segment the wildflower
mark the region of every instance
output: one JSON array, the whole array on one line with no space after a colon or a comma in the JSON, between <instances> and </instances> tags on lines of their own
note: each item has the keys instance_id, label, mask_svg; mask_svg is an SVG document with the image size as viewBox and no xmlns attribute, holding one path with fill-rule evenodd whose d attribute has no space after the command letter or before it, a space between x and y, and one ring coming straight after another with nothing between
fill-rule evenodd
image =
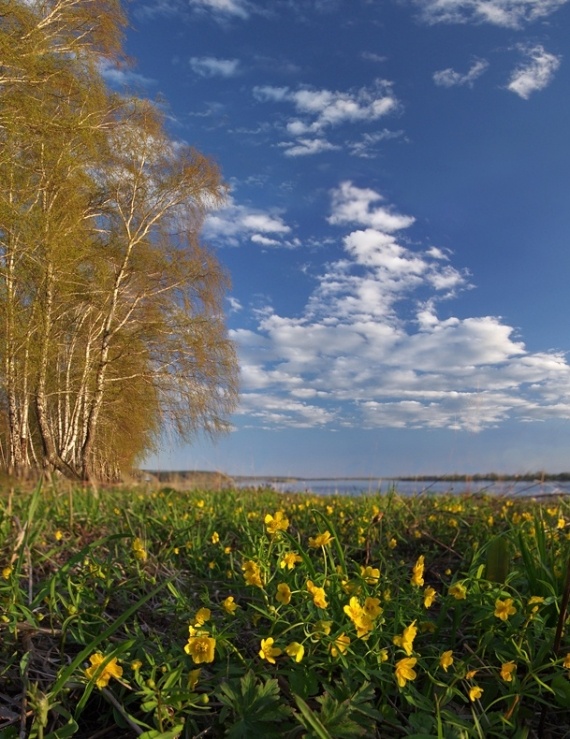
<instances>
[{"instance_id":1,"label":"wildflower","mask_svg":"<svg viewBox=\"0 0 570 739\"><path fill-rule=\"evenodd\" d=\"M351 641L349 637L342 632L331 644L329 648L332 657L336 658L341 654L345 653Z\"/></svg>"},{"instance_id":2,"label":"wildflower","mask_svg":"<svg viewBox=\"0 0 570 739\"><path fill-rule=\"evenodd\" d=\"M231 554L232 550L232 547L228 545L229 546L225 546L223 552L224 550L224 554L228 555Z\"/></svg>"},{"instance_id":3,"label":"wildflower","mask_svg":"<svg viewBox=\"0 0 570 739\"><path fill-rule=\"evenodd\" d=\"M395 538L391 538L388 543L388 547L391 549L395 549L397 546L397 541Z\"/></svg>"},{"instance_id":4,"label":"wildflower","mask_svg":"<svg viewBox=\"0 0 570 739\"><path fill-rule=\"evenodd\" d=\"M229 596L222 601L222 606L227 613L234 616L236 610L239 606L235 602L234 596Z\"/></svg>"},{"instance_id":5,"label":"wildflower","mask_svg":"<svg viewBox=\"0 0 570 739\"><path fill-rule=\"evenodd\" d=\"M189 672L188 679L188 686L192 692L197 685L201 672L201 668L197 668Z\"/></svg>"},{"instance_id":6,"label":"wildflower","mask_svg":"<svg viewBox=\"0 0 570 739\"><path fill-rule=\"evenodd\" d=\"M437 593L433 587L429 586L424 590L424 608L430 608L434 602L437 596Z\"/></svg>"},{"instance_id":7,"label":"wildflower","mask_svg":"<svg viewBox=\"0 0 570 739\"><path fill-rule=\"evenodd\" d=\"M570 652L568 653L567 653L564 660L562 664L563 667L567 669L570 669Z\"/></svg>"},{"instance_id":8,"label":"wildflower","mask_svg":"<svg viewBox=\"0 0 570 739\"><path fill-rule=\"evenodd\" d=\"M383 611L379 604L380 602L379 598L367 597L365 600L363 607L364 611L369 617L374 619L378 617Z\"/></svg>"},{"instance_id":9,"label":"wildflower","mask_svg":"<svg viewBox=\"0 0 570 739\"><path fill-rule=\"evenodd\" d=\"M313 548L317 548L326 546L331 542L333 538L328 530L323 533L321 533L314 537L309 537L309 546Z\"/></svg>"},{"instance_id":10,"label":"wildflower","mask_svg":"<svg viewBox=\"0 0 570 739\"><path fill-rule=\"evenodd\" d=\"M471 679L477 674L478 670L476 669L472 670L471 670L466 673L466 679L470 680Z\"/></svg>"},{"instance_id":11,"label":"wildflower","mask_svg":"<svg viewBox=\"0 0 570 739\"><path fill-rule=\"evenodd\" d=\"M302 661L304 654L304 646L297 642L292 642L285 648L285 652L293 659L298 663Z\"/></svg>"},{"instance_id":12,"label":"wildflower","mask_svg":"<svg viewBox=\"0 0 570 739\"><path fill-rule=\"evenodd\" d=\"M537 596L532 596L529 600L527 605L532 606L531 610L532 614L538 612L539 608L539 604L545 603L544 602L544 597Z\"/></svg>"},{"instance_id":13,"label":"wildflower","mask_svg":"<svg viewBox=\"0 0 570 739\"><path fill-rule=\"evenodd\" d=\"M198 610L195 616L194 622L194 626L201 626L210 619L211 615L210 609L203 607Z\"/></svg>"},{"instance_id":14,"label":"wildflower","mask_svg":"<svg viewBox=\"0 0 570 739\"><path fill-rule=\"evenodd\" d=\"M380 574L380 570L376 568L369 566L361 566L361 577L365 580L367 584L377 584L379 579Z\"/></svg>"},{"instance_id":15,"label":"wildflower","mask_svg":"<svg viewBox=\"0 0 570 739\"><path fill-rule=\"evenodd\" d=\"M13 569L11 566L7 566L2 569L2 578L6 580L9 580L11 575L13 571Z\"/></svg>"},{"instance_id":16,"label":"wildflower","mask_svg":"<svg viewBox=\"0 0 570 739\"><path fill-rule=\"evenodd\" d=\"M510 616L515 614L517 610L513 605L513 599L508 599L504 600L497 599L495 603L495 608L494 615L503 621L507 621Z\"/></svg>"},{"instance_id":17,"label":"wildflower","mask_svg":"<svg viewBox=\"0 0 570 739\"><path fill-rule=\"evenodd\" d=\"M219 535L217 531L214 531L211 537L211 540L212 544L218 544L220 540L220 539Z\"/></svg>"},{"instance_id":18,"label":"wildflower","mask_svg":"<svg viewBox=\"0 0 570 739\"><path fill-rule=\"evenodd\" d=\"M320 620L313 625L312 633L319 637L322 635L329 635L331 631L332 621Z\"/></svg>"},{"instance_id":19,"label":"wildflower","mask_svg":"<svg viewBox=\"0 0 570 739\"><path fill-rule=\"evenodd\" d=\"M393 643L397 646L401 647L409 657L412 653L413 649L413 642L417 633L416 621L414 619L414 622L404 629L402 635L393 637Z\"/></svg>"},{"instance_id":20,"label":"wildflower","mask_svg":"<svg viewBox=\"0 0 570 739\"><path fill-rule=\"evenodd\" d=\"M106 664L96 679L96 684L98 688L105 688L108 684L111 678L120 679L123 673L123 669L117 664L117 660L114 656ZM91 666L84 671L88 679L91 680L99 670L102 664L105 662L106 658L102 653L96 651L89 659Z\"/></svg>"},{"instance_id":21,"label":"wildflower","mask_svg":"<svg viewBox=\"0 0 570 739\"><path fill-rule=\"evenodd\" d=\"M62 531L58 529L58 530L55 531L54 536L54 537L58 542L62 540L63 539L63 535Z\"/></svg>"},{"instance_id":22,"label":"wildflower","mask_svg":"<svg viewBox=\"0 0 570 739\"><path fill-rule=\"evenodd\" d=\"M516 672L516 665L514 661L508 661L510 662L502 663L501 668L500 675L503 680L507 682L511 682Z\"/></svg>"},{"instance_id":23,"label":"wildflower","mask_svg":"<svg viewBox=\"0 0 570 739\"><path fill-rule=\"evenodd\" d=\"M442 668L443 668L446 673L448 669L453 663L454 659L452 650L447 651L443 652L440 658L439 663Z\"/></svg>"},{"instance_id":24,"label":"wildflower","mask_svg":"<svg viewBox=\"0 0 570 739\"><path fill-rule=\"evenodd\" d=\"M349 604L344 606L343 610L353 622L360 617L362 612L362 608L359 602L357 597L354 596L350 599Z\"/></svg>"},{"instance_id":25,"label":"wildflower","mask_svg":"<svg viewBox=\"0 0 570 739\"><path fill-rule=\"evenodd\" d=\"M267 531L270 535L274 535L281 531L286 531L289 526L289 519L285 515L283 511L277 511L274 516L270 514L266 515L264 520Z\"/></svg>"},{"instance_id":26,"label":"wildflower","mask_svg":"<svg viewBox=\"0 0 570 739\"><path fill-rule=\"evenodd\" d=\"M478 686L474 686L469 689L469 697L472 702L476 701L477 700L482 696L483 690L483 689Z\"/></svg>"},{"instance_id":27,"label":"wildflower","mask_svg":"<svg viewBox=\"0 0 570 739\"><path fill-rule=\"evenodd\" d=\"M313 597L313 601L316 606L325 610L328 606L328 602L326 600L326 594L324 588L315 586L312 581L308 580L306 584L307 589Z\"/></svg>"},{"instance_id":28,"label":"wildflower","mask_svg":"<svg viewBox=\"0 0 570 739\"><path fill-rule=\"evenodd\" d=\"M277 601L285 605L289 604L291 600L291 591L289 587L286 583L280 583L277 587L277 593L275 597Z\"/></svg>"},{"instance_id":29,"label":"wildflower","mask_svg":"<svg viewBox=\"0 0 570 739\"><path fill-rule=\"evenodd\" d=\"M297 562L302 562L302 557L296 552L289 552L284 555L280 562L280 567L283 568L287 567L289 570L294 569Z\"/></svg>"},{"instance_id":30,"label":"wildflower","mask_svg":"<svg viewBox=\"0 0 570 739\"><path fill-rule=\"evenodd\" d=\"M466 599L467 590L465 586L460 583L455 583L454 585L450 586L449 590L449 594L453 596L455 599L459 600Z\"/></svg>"},{"instance_id":31,"label":"wildflower","mask_svg":"<svg viewBox=\"0 0 570 739\"><path fill-rule=\"evenodd\" d=\"M204 634L202 635L190 636L187 643L184 647L184 651L191 656L192 660L196 664L213 662L215 657L215 648L216 642L214 638Z\"/></svg>"},{"instance_id":32,"label":"wildflower","mask_svg":"<svg viewBox=\"0 0 570 739\"><path fill-rule=\"evenodd\" d=\"M282 650L279 648L273 647L274 642L273 638L270 637L264 640L261 640L261 648L259 652L259 656L263 659L267 660L270 664L275 664L275 659L273 658L282 654Z\"/></svg>"},{"instance_id":33,"label":"wildflower","mask_svg":"<svg viewBox=\"0 0 570 739\"><path fill-rule=\"evenodd\" d=\"M424 555L420 555L413 568L413 572L411 580L411 584L414 586L421 587L424 583L423 572L424 574Z\"/></svg>"},{"instance_id":34,"label":"wildflower","mask_svg":"<svg viewBox=\"0 0 570 739\"><path fill-rule=\"evenodd\" d=\"M260 568L258 564L253 561L247 561L242 565L242 569L244 572L244 579L247 585L255 586L263 589L263 584L261 579Z\"/></svg>"},{"instance_id":35,"label":"wildflower","mask_svg":"<svg viewBox=\"0 0 570 739\"><path fill-rule=\"evenodd\" d=\"M413 681L417 676L417 674L413 668L417 662L416 658L407 657L399 660L395 666L395 674L398 685L401 689L405 686L407 681Z\"/></svg>"},{"instance_id":36,"label":"wildflower","mask_svg":"<svg viewBox=\"0 0 570 739\"><path fill-rule=\"evenodd\" d=\"M137 660L132 661L130 666L132 670L136 672L137 671L142 667L142 661L137 659Z\"/></svg>"},{"instance_id":37,"label":"wildflower","mask_svg":"<svg viewBox=\"0 0 570 739\"><path fill-rule=\"evenodd\" d=\"M138 537L133 540L132 546L132 550L135 558L144 563L148 557L147 552L145 548L143 540Z\"/></svg>"}]
</instances>

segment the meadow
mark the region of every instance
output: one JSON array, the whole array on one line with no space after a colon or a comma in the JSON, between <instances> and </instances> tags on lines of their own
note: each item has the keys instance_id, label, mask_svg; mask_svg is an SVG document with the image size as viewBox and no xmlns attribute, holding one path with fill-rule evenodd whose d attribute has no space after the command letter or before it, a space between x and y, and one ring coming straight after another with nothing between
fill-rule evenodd
<instances>
[{"instance_id":1,"label":"meadow","mask_svg":"<svg viewBox=\"0 0 570 739\"><path fill-rule=\"evenodd\" d=\"M567 610L570 591L570 505L563 496L542 500L469 495L400 496L394 492L350 498L277 493L265 490L191 491L62 489L46 483L31 492L7 489L0 494L0 739L112 738L301 737L316 739L364 737L467 738L570 737L570 641Z\"/></svg>"}]
</instances>

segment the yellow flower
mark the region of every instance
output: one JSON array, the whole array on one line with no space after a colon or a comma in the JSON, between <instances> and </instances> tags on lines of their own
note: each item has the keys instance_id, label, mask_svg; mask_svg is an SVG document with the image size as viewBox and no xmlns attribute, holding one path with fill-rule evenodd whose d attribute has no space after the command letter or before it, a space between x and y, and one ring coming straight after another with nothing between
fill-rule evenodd
<instances>
[{"instance_id":1,"label":"yellow flower","mask_svg":"<svg viewBox=\"0 0 570 739\"><path fill-rule=\"evenodd\" d=\"M63 539L63 535L62 531L58 529L59 530L56 530L54 534L54 539L55 537L56 541L60 541Z\"/></svg>"},{"instance_id":2,"label":"yellow flower","mask_svg":"<svg viewBox=\"0 0 570 739\"><path fill-rule=\"evenodd\" d=\"M469 697L472 702L478 700L481 696L483 692L483 689L478 686L474 686L469 689Z\"/></svg>"},{"instance_id":3,"label":"yellow flower","mask_svg":"<svg viewBox=\"0 0 570 739\"><path fill-rule=\"evenodd\" d=\"M398 685L401 689L405 686L407 681L413 681L417 676L417 674L413 668L417 663L417 659L415 658L406 657L399 660L395 666L395 674Z\"/></svg>"},{"instance_id":4,"label":"yellow flower","mask_svg":"<svg viewBox=\"0 0 570 739\"><path fill-rule=\"evenodd\" d=\"M309 546L313 548L317 548L326 546L331 542L333 538L328 530L323 533L317 535L317 536L309 538Z\"/></svg>"},{"instance_id":5,"label":"yellow flower","mask_svg":"<svg viewBox=\"0 0 570 739\"><path fill-rule=\"evenodd\" d=\"M516 665L514 661L508 661L510 662L502 663L501 668L500 675L503 680L507 682L511 682L516 672Z\"/></svg>"},{"instance_id":6,"label":"yellow flower","mask_svg":"<svg viewBox=\"0 0 570 739\"><path fill-rule=\"evenodd\" d=\"M291 591L289 587L286 583L280 583L277 587L277 593L275 597L277 601L285 605L289 604L291 600Z\"/></svg>"},{"instance_id":7,"label":"yellow flower","mask_svg":"<svg viewBox=\"0 0 570 739\"><path fill-rule=\"evenodd\" d=\"M188 686L192 692L197 685L201 672L201 668L197 668L189 672L188 679Z\"/></svg>"},{"instance_id":8,"label":"yellow flower","mask_svg":"<svg viewBox=\"0 0 570 739\"><path fill-rule=\"evenodd\" d=\"M393 643L397 646L402 647L408 656L412 654L413 648L413 642L417 633L416 620L412 624L405 628L402 635L393 637Z\"/></svg>"},{"instance_id":9,"label":"yellow flower","mask_svg":"<svg viewBox=\"0 0 570 739\"><path fill-rule=\"evenodd\" d=\"M376 568L369 566L361 566L361 577L365 580L367 584L377 584L380 576L380 570Z\"/></svg>"},{"instance_id":10,"label":"yellow flower","mask_svg":"<svg viewBox=\"0 0 570 739\"><path fill-rule=\"evenodd\" d=\"M2 578L6 580L9 580L11 575L13 571L13 569L11 566L7 566L2 569Z\"/></svg>"},{"instance_id":11,"label":"yellow flower","mask_svg":"<svg viewBox=\"0 0 570 739\"><path fill-rule=\"evenodd\" d=\"M395 538L391 538L388 543L388 547L391 549L395 549L397 546L397 541Z\"/></svg>"},{"instance_id":12,"label":"yellow flower","mask_svg":"<svg viewBox=\"0 0 570 739\"><path fill-rule=\"evenodd\" d=\"M312 633L319 637L323 635L329 635L331 631L332 621L320 620L313 625Z\"/></svg>"},{"instance_id":13,"label":"yellow flower","mask_svg":"<svg viewBox=\"0 0 570 739\"><path fill-rule=\"evenodd\" d=\"M439 664L443 668L446 673L448 669L453 663L454 659L452 649L447 651L443 652L440 658Z\"/></svg>"},{"instance_id":14,"label":"yellow flower","mask_svg":"<svg viewBox=\"0 0 570 739\"><path fill-rule=\"evenodd\" d=\"M307 589L313 597L313 601L316 606L325 610L328 606L328 602L326 600L326 594L324 588L315 586L312 581L308 580L306 584Z\"/></svg>"},{"instance_id":15,"label":"yellow flower","mask_svg":"<svg viewBox=\"0 0 570 739\"><path fill-rule=\"evenodd\" d=\"M215 544L219 543L220 539L219 535L217 531L214 531L211 537L211 541L214 545Z\"/></svg>"},{"instance_id":16,"label":"yellow flower","mask_svg":"<svg viewBox=\"0 0 570 739\"><path fill-rule=\"evenodd\" d=\"M424 590L424 608L430 608L434 602L437 596L437 593L433 587L429 586Z\"/></svg>"},{"instance_id":17,"label":"yellow flower","mask_svg":"<svg viewBox=\"0 0 570 739\"><path fill-rule=\"evenodd\" d=\"M497 599L495 603L495 608L494 615L498 618L503 621L507 621L510 616L515 614L517 610L513 605L513 599L507 598L509 599L503 600Z\"/></svg>"},{"instance_id":18,"label":"yellow flower","mask_svg":"<svg viewBox=\"0 0 570 739\"><path fill-rule=\"evenodd\" d=\"M210 619L211 615L210 609L203 607L198 610L195 616L194 622L194 626L201 626Z\"/></svg>"},{"instance_id":19,"label":"yellow flower","mask_svg":"<svg viewBox=\"0 0 570 739\"><path fill-rule=\"evenodd\" d=\"M302 661L304 654L304 646L297 642L292 642L285 648L285 652L293 659L298 663Z\"/></svg>"},{"instance_id":20,"label":"yellow flower","mask_svg":"<svg viewBox=\"0 0 570 739\"><path fill-rule=\"evenodd\" d=\"M260 568L258 564L253 561L247 561L242 565L242 569L244 572L244 579L247 585L255 586L263 589L263 584L261 578Z\"/></svg>"},{"instance_id":21,"label":"yellow flower","mask_svg":"<svg viewBox=\"0 0 570 739\"><path fill-rule=\"evenodd\" d=\"M341 654L345 653L351 641L349 637L344 634L343 632L330 644L329 649L332 657L336 658Z\"/></svg>"},{"instance_id":22,"label":"yellow flower","mask_svg":"<svg viewBox=\"0 0 570 739\"><path fill-rule=\"evenodd\" d=\"M137 671L142 667L142 661L137 659L137 660L132 661L130 666L132 670L136 672Z\"/></svg>"},{"instance_id":23,"label":"yellow flower","mask_svg":"<svg viewBox=\"0 0 570 739\"><path fill-rule=\"evenodd\" d=\"M356 596L353 596L350 600L348 605L345 605L343 609L344 611L353 622L359 618L362 612L362 608Z\"/></svg>"},{"instance_id":24,"label":"yellow flower","mask_svg":"<svg viewBox=\"0 0 570 739\"><path fill-rule=\"evenodd\" d=\"M282 650L279 648L273 647L274 642L273 638L270 637L264 640L261 640L261 648L259 652L259 656L272 664L275 664L275 659L273 658L282 654Z\"/></svg>"},{"instance_id":25,"label":"yellow flower","mask_svg":"<svg viewBox=\"0 0 570 739\"><path fill-rule=\"evenodd\" d=\"M276 534L280 531L286 531L289 526L289 521L283 511L277 511L274 516L270 514L266 515L264 520L266 527L268 533L272 535Z\"/></svg>"},{"instance_id":26,"label":"yellow flower","mask_svg":"<svg viewBox=\"0 0 570 739\"><path fill-rule=\"evenodd\" d=\"M476 669L472 670L471 670L466 673L466 679L471 679L477 674L478 670Z\"/></svg>"},{"instance_id":27,"label":"yellow flower","mask_svg":"<svg viewBox=\"0 0 570 739\"><path fill-rule=\"evenodd\" d=\"M230 614L230 615L234 615L239 605L234 602L235 600L234 596L229 596L222 602L222 606L226 612Z\"/></svg>"},{"instance_id":28,"label":"yellow flower","mask_svg":"<svg viewBox=\"0 0 570 739\"><path fill-rule=\"evenodd\" d=\"M544 602L545 598L543 597L537 596L532 596L529 600L527 605L532 606L531 610L532 614L538 612L539 608L539 604L545 603Z\"/></svg>"},{"instance_id":29,"label":"yellow flower","mask_svg":"<svg viewBox=\"0 0 570 739\"><path fill-rule=\"evenodd\" d=\"M455 583L454 585L450 586L449 590L449 594L453 596L455 599L459 600L466 599L467 590L465 586L460 583Z\"/></svg>"},{"instance_id":30,"label":"yellow flower","mask_svg":"<svg viewBox=\"0 0 570 739\"><path fill-rule=\"evenodd\" d=\"M117 660L114 656L104 667L96 679L96 684L98 688L105 688L108 684L111 678L120 679L123 673L123 669L117 664ZM96 651L89 659L91 666L84 671L89 681L93 678L100 668L106 658L102 653Z\"/></svg>"},{"instance_id":31,"label":"yellow flower","mask_svg":"<svg viewBox=\"0 0 570 739\"><path fill-rule=\"evenodd\" d=\"M423 572L424 574L424 555L420 555L413 568L413 572L411 580L411 584L414 586L421 587L424 583Z\"/></svg>"},{"instance_id":32,"label":"yellow flower","mask_svg":"<svg viewBox=\"0 0 570 739\"><path fill-rule=\"evenodd\" d=\"M213 662L215 657L215 648L216 642L214 638L207 635L203 635L199 636L190 636L187 643L184 647L184 651L191 656L192 660L196 664Z\"/></svg>"},{"instance_id":33,"label":"yellow flower","mask_svg":"<svg viewBox=\"0 0 570 739\"><path fill-rule=\"evenodd\" d=\"M283 568L287 567L289 570L293 569L298 562L302 562L302 557L296 552L289 552L284 555L280 562L280 567Z\"/></svg>"},{"instance_id":34,"label":"yellow flower","mask_svg":"<svg viewBox=\"0 0 570 739\"><path fill-rule=\"evenodd\" d=\"M363 607L364 612L371 618L375 619L382 614L383 610L380 606L380 602L379 598L366 597Z\"/></svg>"},{"instance_id":35,"label":"yellow flower","mask_svg":"<svg viewBox=\"0 0 570 739\"><path fill-rule=\"evenodd\" d=\"M142 539L137 537L133 540L132 547L133 553L135 558L144 563L148 556Z\"/></svg>"},{"instance_id":36,"label":"yellow flower","mask_svg":"<svg viewBox=\"0 0 570 739\"><path fill-rule=\"evenodd\" d=\"M570 652L568 653L567 653L562 664L563 667L567 669L570 669Z\"/></svg>"}]
</instances>

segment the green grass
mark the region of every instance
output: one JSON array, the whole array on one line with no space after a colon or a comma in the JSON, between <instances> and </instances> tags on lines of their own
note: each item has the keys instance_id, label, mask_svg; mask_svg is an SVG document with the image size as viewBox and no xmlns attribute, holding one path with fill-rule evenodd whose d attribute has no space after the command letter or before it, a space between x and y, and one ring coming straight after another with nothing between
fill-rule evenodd
<instances>
[{"instance_id":1,"label":"green grass","mask_svg":"<svg viewBox=\"0 0 570 739\"><path fill-rule=\"evenodd\" d=\"M570 638L567 632L570 546L570 507L565 498L541 501L454 495L403 498L394 493L351 498L277 494L271 491L182 492L63 491L41 486L32 493L1 494L0 526L0 739L19 737L225 737L424 737L570 737Z\"/></svg>"}]
</instances>

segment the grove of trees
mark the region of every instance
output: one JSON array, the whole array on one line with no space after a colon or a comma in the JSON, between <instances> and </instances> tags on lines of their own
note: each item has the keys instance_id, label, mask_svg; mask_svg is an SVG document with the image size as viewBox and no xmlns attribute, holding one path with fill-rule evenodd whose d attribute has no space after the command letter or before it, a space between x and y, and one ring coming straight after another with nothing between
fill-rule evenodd
<instances>
[{"instance_id":1,"label":"grove of trees","mask_svg":"<svg viewBox=\"0 0 570 739\"><path fill-rule=\"evenodd\" d=\"M189 439L199 428L210 434L224 430L237 399L237 365L233 345L228 339L222 307L228 279L215 257L200 241L200 229L207 211L223 202L226 190L217 167L208 157L168 137L159 107L148 100L110 91L102 75L102 59L123 64L122 35L126 20L118 0L11 0L0 7L0 466L13 476L25 476L49 469L75 479L116 479L151 450L162 428Z\"/></svg>"}]
</instances>

